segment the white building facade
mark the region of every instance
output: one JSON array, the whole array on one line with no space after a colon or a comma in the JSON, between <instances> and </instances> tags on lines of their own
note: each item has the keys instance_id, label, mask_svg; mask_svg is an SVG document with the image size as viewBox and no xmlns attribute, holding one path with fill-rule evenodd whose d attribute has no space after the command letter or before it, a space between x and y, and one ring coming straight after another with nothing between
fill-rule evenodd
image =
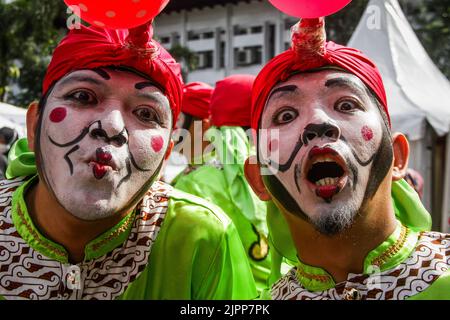
<instances>
[{"instance_id":1,"label":"white building facade","mask_svg":"<svg viewBox=\"0 0 450 320\"><path fill-rule=\"evenodd\" d=\"M234 3L217 4L199 8L194 6L187 9L166 12L157 17L155 23L155 36L165 48L170 49L174 46L179 45L187 48L198 56L198 66L196 70L189 73L185 82L202 81L214 85L216 81L232 74L257 74L265 63L276 55L284 51L290 44L290 28L298 20L283 14L274 8L268 1L253 0Z\"/></svg>"}]
</instances>

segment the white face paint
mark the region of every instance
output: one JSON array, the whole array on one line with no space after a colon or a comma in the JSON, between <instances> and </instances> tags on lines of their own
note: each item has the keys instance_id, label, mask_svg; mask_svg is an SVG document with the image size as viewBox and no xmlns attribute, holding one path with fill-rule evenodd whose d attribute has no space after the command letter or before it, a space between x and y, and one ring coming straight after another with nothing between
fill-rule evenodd
<instances>
[{"instance_id":1,"label":"white face paint","mask_svg":"<svg viewBox=\"0 0 450 320\"><path fill-rule=\"evenodd\" d=\"M278 157L260 155L261 160L270 162L271 170L301 211L323 233L334 233L340 231L340 227L323 225L331 222L344 227L349 225L363 203L371 173L373 162L379 152L383 139L384 123L378 108L360 79L353 75L344 72L327 70L319 72L299 74L278 85L273 89L261 118L261 129L269 129L269 134L265 141L259 141L259 149L263 145ZM277 130L281 141L270 141L270 136L274 136L273 131ZM278 171L272 169L278 166Z\"/></svg>"},{"instance_id":2,"label":"white face paint","mask_svg":"<svg viewBox=\"0 0 450 320\"><path fill-rule=\"evenodd\" d=\"M143 78L130 72L105 69L99 71L84 70L70 73L57 83L49 96L42 115L39 146L40 150L40 171L61 205L76 217L85 220L97 220L112 216L129 207L133 199L140 195L158 173L170 140L172 117L168 100L159 89Z\"/></svg>"}]
</instances>

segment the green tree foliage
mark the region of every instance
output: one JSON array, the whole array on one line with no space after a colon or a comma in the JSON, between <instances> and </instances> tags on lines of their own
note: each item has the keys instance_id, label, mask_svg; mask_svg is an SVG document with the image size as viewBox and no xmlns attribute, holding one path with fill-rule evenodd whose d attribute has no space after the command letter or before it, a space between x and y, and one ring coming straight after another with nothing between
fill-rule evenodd
<instances>
[{"instance_id":1,"label":"green tree foliage","mask_svg":"<svg viewBox=\"0 0 450 320\"><path fill-rule=\"evenodd\" d=\"M40 97L41 85L43 77L53 49L67 31L66 22L67 16L65 3L61 0L0 0L0 101L5 101L18 105L25 106L31 101ZM398 0L425 48L433 60L446 76L450 79L450 11L449 0ZM353 0L346 9L332 16L327 19L329 37L337 42L346 43L350 38L369 0ZM195 68L197 63L195 54L182 47L174 47L170 52L182 62L184 75ZM13 86L20 88L18 93L10 94Z\"/></svg>"},{"instance_id":2,"label":"green tree foliage","mask_svg":"<svg viewBox=\"0 0 450 320\"><path fill-rule=\"evenodd\" d=\"M350 40L351 36L356 28L363 13L369 1L367 0L353 0L346 8L333 15L329 16L326 20L327 32L327 37L333 41L337 43L346 44Z\"/></svg>"},{"instance_id":3,"label":"green tree foliage","mask_svg":"<svg viewBox=\"0 0 450 320\"><path fill-rule=\"evenodd\" d=\"M414 1L408 0L402 0L401 5L415 31L431 58L441 71L450 79L450 4L449 0L424 0L419 2L419 4L414 5Z\"/></svg>"},{"instance_id":4,"label":"green tree foliage","mask_svg":"<svg viewBox=\"0 0 450 320\"><path fill-rule=\"evenodd\" d=\"M196 54L187 48L180 45L174 45L169 51L172 56L178 61L181 63L182 69L182 73L183 79L187 79L187 74L191 71L195 70L197 68L198 62L198 58Z\"/></svg>"},{"instance_id":5,"label":"green tree foliage","mask_svg":"<svg viewBox=\"0 0 450 320\"><path fill-rule=\"evenodd\" d=\"M0 0L0 101L7 101L18 105L25 106L31 101L40 97L42 80L52 51L65 32L65 20L66 8L63 1L53 0L41 0L37 1L23 0L8 1ZM22 89L18 94L11 95L11 88L14 84Z\"/></svg>"},{"instance_id":6,"label":"green tree foliage","mask_svg":"<svg viewBox=\"0 0 450 320\"><path fill-rule=\"evenodd\" d=\"M424 47L434 62L449 80L450 78L450 4L449 0L398 0L407 18ZM336 42L341 43L347 43L357 26L359 19L363 13L369 1L367 0L353 0L345 9L327 18L327 26L328 36Z\"/></svg>"}]
</instances>

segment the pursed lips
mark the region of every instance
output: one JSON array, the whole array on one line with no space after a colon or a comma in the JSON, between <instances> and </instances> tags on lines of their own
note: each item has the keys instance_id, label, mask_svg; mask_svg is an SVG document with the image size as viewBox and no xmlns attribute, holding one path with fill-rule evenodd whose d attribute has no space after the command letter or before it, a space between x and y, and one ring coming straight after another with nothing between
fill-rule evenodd
<instances>
[{"instance_id":1,"label":"pursed lips","mask_svg":"<svg viewBox=\"0 0 450 320\"><path fill-rule=\"evenodd\" d=\"M117 166L111 153L108 151L97 148L95 156L91 157L89 161L89 165L92 166L93 174L95 178L100 180L105 176L108 171L117 171L118 166Z\"/></svg>"}]
</instances>

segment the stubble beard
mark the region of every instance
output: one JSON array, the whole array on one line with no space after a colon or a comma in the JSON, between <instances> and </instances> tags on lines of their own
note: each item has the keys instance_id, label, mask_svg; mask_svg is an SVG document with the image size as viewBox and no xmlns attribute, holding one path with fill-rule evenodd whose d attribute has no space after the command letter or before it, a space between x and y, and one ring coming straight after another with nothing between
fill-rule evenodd
<instances>
[{"instance_id":1,"label":"stubble beard","mask_svg":"<svg viewBox=\"0 0 450 320\"><path fill-rule=\"evenodd\" d=\"M359 207L354 203L350 203L337 208L330 212L322 213L315 219L309 219L309 221L317 231L323 235L331 237L343 232L351 226L359 212Z\"/></svg>"}]
</instances>

